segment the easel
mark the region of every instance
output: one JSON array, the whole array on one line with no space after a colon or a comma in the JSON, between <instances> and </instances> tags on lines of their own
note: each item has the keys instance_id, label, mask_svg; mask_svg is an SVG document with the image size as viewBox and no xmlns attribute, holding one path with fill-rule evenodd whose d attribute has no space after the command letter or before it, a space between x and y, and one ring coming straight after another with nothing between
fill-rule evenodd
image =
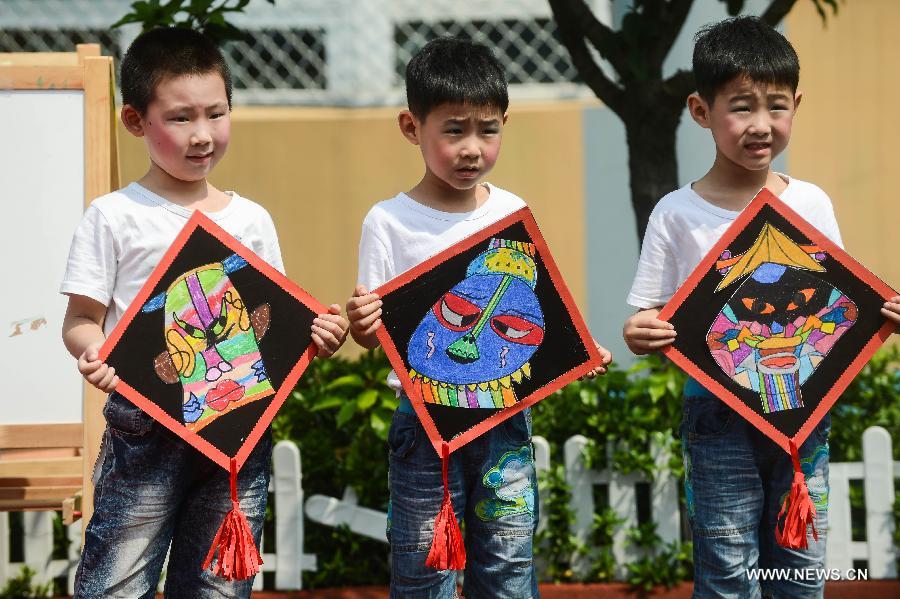
<instances>
[{"instance_id":1,"label":"easel","mask_svg":"<svg viewBox=\"0 0 900 599\"><path fill-rule=\"evenodd\" d=\"M106 398L103 393L84 383L82 422L59 424L0 424L0 511L62 510L64 523L69 524L80 518L86 523L93 510L91 477L104 427L102 408ZM115 122L114 81L112 57L101 56L99 44L80 44L75 53L0 53L0 89L25 90L84 90L84 209L95 198L119 187L119 180Z\"/></svg>"}]
</instances>

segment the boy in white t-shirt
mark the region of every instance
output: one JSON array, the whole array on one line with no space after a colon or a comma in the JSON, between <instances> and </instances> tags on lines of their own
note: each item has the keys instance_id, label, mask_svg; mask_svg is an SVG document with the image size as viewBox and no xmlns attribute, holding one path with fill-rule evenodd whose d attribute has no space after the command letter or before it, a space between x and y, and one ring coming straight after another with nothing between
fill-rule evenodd
<instances>
[{"instance_id":1,"label":"boy in white t-shirt","mask_svg":"<svg viewBox=\"0 0 900 599\"><path fill-rule=\"evenodd\" d=\"M368 349L379 345L374 333L380 325L381 300L369 291L525 205L520 198L498 187L481 182L497 161L508 105L507 88L502 67L486 47L464 40L443 37L427 44L408 64L406 74L408 109L398 115L402 135L421 149L426 172L420 182L409 191L374 205L363 222L359 251L359 284L347 305L353 338ZM487 486L484 476L507 454L530 446L530 412L526 409L450 455L451 499L459 521L465 521L467 561L463 593L468 597L506 597L520 599L538 596L532 558L532 539L537 520L537 491L533 463L523 465L523 478L508 484L525 487L515 491L525 499L515 505L502 501L506 484L499 488ZM389 485L391 498L388 535L391 547L391 597L455 598L456 574L449 570L435 570L426 566L435 519L441 507L443 488L441 463L393 371L388 382L401 396L389 433L390 461ZM504 510L479 509L503 503ZM609 352L600 350L608 364Z\"/></svg>"},{"instance_id":2,"label":"boy in white t-shirt","mask_svg":"<svg viewBox=\"0 0 900 599\"><path fill-rule=\"evenodd\" d=\"M762 187L767 188L839 246L842 241L829 197L817 186L771 171L771 162L788 144L794 115L800 102L798 57L787 39L756 17L737 17L703 29L697 36L692 63L698 91L688 97L689 113L699 125L710 130L716 145L715 163L703 178L663 197L650 215L635 279L627 301L640 310L626 321L622 335L634 354L653 352L673 342L677 333L671 324L658 320L659 311ZM783 495L793 480L793 466L781 449L691 377L686 385L682 438L686 471L685 492L693 536L695 597L822 597L823 581L793 579L760 581L746 573L757 568L824 569L828 490L828 437L831 416L826 416L799 450L801 460L808 465L808 489L817 511L818 542L809 537L809 550L792 550L777 545L774 530ZM882 313L900 324L900 296L886 303Z\"/></svg>"},{"instance_id":3,"label":"boy in white t-shirt","mask_svg":"<svg viewBox=\"0 0 900 599\"><path fill-rule=\"evenodd\" d=\"M113 369L98 359L98 350L194 211L199 209L282 273L283 265L275 228L265 208L232 192L218 191L206 178L224 154L230 138L231 78L221 53L204 35L188 29L155 29L134 39L121 64L122 120L129 133L144 139L150 159L149 171L137 182L93 201L75 232L61 292L69 296L62 337L86 381L111 394L103 410L108 423L95 474L95 510L85 532L85 542L76 580L75 597L153 597L168 548L172 544L164 590L167 597L250 597L252 580L229 582L201 568L219 525L231 507L228 478L222 469L114 391L119 379ZM239 474L240 503L259 545L267 498L272 442L268 432L253 450ZM311 332L323 358L332 355L342 344L348 325L336 304L315 319Z\"/></svg>"}]
</instances>

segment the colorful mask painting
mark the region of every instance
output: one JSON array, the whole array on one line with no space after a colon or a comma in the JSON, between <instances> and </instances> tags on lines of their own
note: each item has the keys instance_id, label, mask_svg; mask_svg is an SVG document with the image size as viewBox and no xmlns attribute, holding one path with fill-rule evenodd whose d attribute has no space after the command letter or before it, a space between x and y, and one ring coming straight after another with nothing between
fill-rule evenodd
<instances>
[{"instance_id":1,"label":"colorful mask painting","mask_svg":"<svg viewBox=\"0 0 900 599\"><path fill-rule=\"evenodd\" d=\"M220 416L249 403L273 395L275 391L268 377L258 343L267 331L271 317L269 304L263 304L250 312L227 274L247 266L246 261L235 253L221 262L201 266L179 276L165 292L145 304L142 312L151 312L161 304L165 314L164 334L167 350L154 358L154 368L160 379L169 384L180 383L183 391L183 417L185 426L196 433Z\"/></svg>"},{"instance_id":2,"label":"colorful mask painting","mask_svg":"<svg viewBox=\"0 0 900 599\"><path fill-rule=\"evenodd\" d=\"M820 263L826 256L818 246L802 247L767 222L753 246L743 255L733 256L726 250L716 262L715 269L724 277L715 290L720 291L744 278L715 319L707 335L707 342L713 357L722 370L738 384L759 393L763 414L803 407L801 388L838 341L857 320L857 306L841 291L815 274L826 270Z\"/></svg>"},{"instance_id":3,"label":"colorful mask painting","mask_svg":"<svg viewBox=\"0 0 900 599\"><path fill-rule=\"evenodd\" d=\"M383 300L382 323L378 336L387 354L439 455L445 442L450 452L598 365L600 357L528 209L523 209L452 247L376 290Z\"/></svg>"},{"instance_id":4,"label":"colorful mask painting","mask_svg":"<svg viewBox=\"0 0 900 599\"><path fill-rule=\"evenodd\" d=\"M535 290L537 278L533 244L492 238L487 250L477 256L468 266L465 278L444 294L426 314L410 339L407 353L411 367L409 374L412 383L425 402L461 408L501 408L513 406L517 401L513 383L521 383L523 377L531 377L529 360L544 338L544 318Z\"/></svg>"},{"instance_id":5,"label":"colorful mask painting","mask_svg":"<svg viewBox=\"0 0 900 599\"><path fill-rule=\"evenodd\" d=\"M188 222L110 336L100 353L121 377L116 390L227 470L235 458L239 469L315 353L310 327L315 316L327 309L198 211Z\"/></svg>"},{"instance_id":6,"label":"colorful mask painting","mask_svg":"<svg viewBox=\"0 0 900 599\"><path fill-rule=\"evenodd\" d=\"M767 190L762 191L736 220L660 313L660 318L673 323L679 335L664 352L695 379L788 451L792 443L799 447L848 384L892 330L879 311L884 301L896 293Z\"/></svg>"}]
</instances>

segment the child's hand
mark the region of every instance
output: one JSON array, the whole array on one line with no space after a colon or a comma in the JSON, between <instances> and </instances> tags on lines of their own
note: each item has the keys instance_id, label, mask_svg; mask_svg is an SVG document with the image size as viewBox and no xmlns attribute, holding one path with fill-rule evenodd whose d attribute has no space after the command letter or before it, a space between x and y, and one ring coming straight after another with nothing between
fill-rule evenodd
<instances>
[{"instance_id":1,"label":"child's hand","mask_svg":"<svg viewBox=\"0 0 900 599\"><path fill-rule=\"evenodd\" d=\"M115 369L107 365L106 363L99 360L99 350L103 343L95 343L88 346L78 359L77 363L79 371L86 381L105 393L109 393L113 391L119 382L119 378L115 373Z\"/></svg>"},{"instance_id":2,"label":"child's hand","mask_svg":"<svg viewBox=\"0 0 900 599\"><path fill-rule=\"evenodd\" d=\"M648 309L639 311L627 319L623 329L623 337L630 350L637 355L642 355L656 351L674 342L676 333L672 324L658 319L659 309Z\"/></svg>"},{"instance_id":3,"label":"child's hand","mask_svg":"<svg viewBox=\"0 0 900 599\"><path fill-rule=\"evenodd\" d=\"M606 374L608 365L612 362L612 356L611 352L599 344L594 340L595 347L596 347L600 354L601 360L601 365L593 369L578 380L584 380L588 378L592 379L599 375Z\"/></svg>"},{"instance_id":4,"label":"child's hand","mask_svg":"<svg viewBox=\"0 0 900 599\"><path fill-rule=\"evenodd\" d=\"M312 337L318 348L317 356L321 358L331 357L343 345L349 326L348 321L341 316L341 307L337 304L331 304L327 313L318 315L314 320L312 326Z\"/></svg>"},{"instance_id":5,"label":"child's hand","mask_svg":"<svg viewBox=\"0 0 900 599\"><path fill-rule=\"evenodd\" d=\"M889 320L895 324L895 333L900 334L900 296L896 296L884 303L884 305L881 309L881 313Z\"/></svg>"},{"instance_id":6,"label":"child's hand","mask_svg":"<svg viewBox=\"0 0 900 599\"><path fill-rule=\"evenodd\" d=\"M346 309L350 324L350 331L355 340L365 347L370 348L377 346L377 340L374 336L377 329L381 326L382 302L379 296L374 293L369 293L363 285L357 285L354 291L354 295L347 302Z\"/></svg>"}]
</instances>

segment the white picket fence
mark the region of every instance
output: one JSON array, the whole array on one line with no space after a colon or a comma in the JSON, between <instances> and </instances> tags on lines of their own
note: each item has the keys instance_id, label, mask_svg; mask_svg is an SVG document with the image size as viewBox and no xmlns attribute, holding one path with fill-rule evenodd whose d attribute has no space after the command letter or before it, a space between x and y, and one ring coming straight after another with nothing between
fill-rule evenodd
<instances>
[{"instance_id":1,"label":"white picket fence","mask_svg":"<svg viewBox=\"0 0 900 599\"><path fill-rule=\"evenodd\" d=\"M900 479L900 462L893 461L890 435L882 427L870 427L862 437L863 462L830 464L829 523L826 568L847 571L854 567L854 561L866 560L870 579L897 578L896 564L898 551L893 542L894 522L892 509L896 477ZM275 533L275 553L264 553L263 572L274 572L274 587L279 590L302 589L302 571L316 570L316 556L303 553L304 518L330 526L346 525L356 533L385 543L386 513L359 506L354 492L348 487L341 499L317 495L310 496L304 505L300 452L292 442L282 441L274 447L271 491L274 495ZM606 485L610 505L624 521L613 536L613 553L619 566L637 557L634 550L626 541L625 531L637 523L636 484L649 484L651 518L665 543L680 540L681 528L677 478L664 475L669 456L663 449L666 445L661 437L654 437L650 450L663 474L648 482L641 475L591 470L585 465L584 449L588 442L585 437L576 434L565 443L564 452L566 479L572 490L571 506L575 514L573 533L584 543L589 543L595 510L594 486ZM52 513L37 512L24 514L24 563L9 563L10 539L7 514L0 512L0 587L25 564L38 572L40 581L66 575L70 592L77 563L81 531L79 522L67 528L70 542L68 560L52 560ZM863 481L865 499L866 541L853 541L851 534L849 490L851 481ZM533 438L536 468L540 473L550 468L550 447L544 437ZM539 529L545 525L547 512L543 509ZM260 575L253 586L262 589L262 579ZM588 566L576 559L576 569Z\"/></svg>"}]
</instances>

